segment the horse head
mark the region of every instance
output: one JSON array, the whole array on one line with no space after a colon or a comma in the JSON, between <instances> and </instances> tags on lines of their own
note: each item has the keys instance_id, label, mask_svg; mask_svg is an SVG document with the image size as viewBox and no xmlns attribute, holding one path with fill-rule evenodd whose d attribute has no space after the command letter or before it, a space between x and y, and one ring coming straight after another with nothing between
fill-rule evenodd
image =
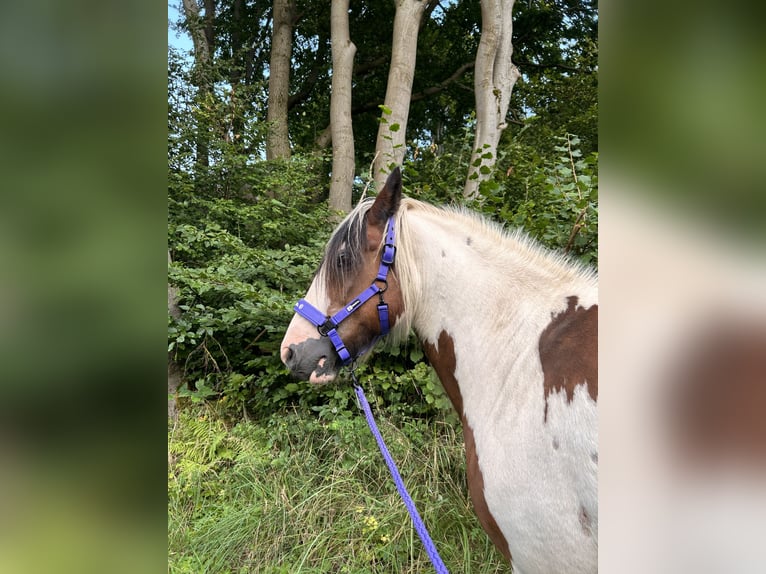
<instances>
[{"instance_id":1,"label":"horse head","mask_svg":"<svg viewBox=\"0 0 766 574\"><path fill-rule=\"evenodd\" d=\"M401 201L402 189L401 172L397 166L390 174L383 188L374 200L363 200L338 226L328 242L323 259L306 295L295 307L296 313L292 319L281 344L281 359L296 378L319 384L333 381L342 365L348 364L371 348L396 322L404 308L401 290L396 270L394 238L395 218Z\"/></svg>"}]
</instances>

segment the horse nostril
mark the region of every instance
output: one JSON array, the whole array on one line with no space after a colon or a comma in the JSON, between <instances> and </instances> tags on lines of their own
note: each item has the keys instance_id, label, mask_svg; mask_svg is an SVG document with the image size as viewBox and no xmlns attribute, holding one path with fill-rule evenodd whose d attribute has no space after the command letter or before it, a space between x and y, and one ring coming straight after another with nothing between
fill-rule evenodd
<instances>
[{"instance_id":1,"label":"horse nostril","mask_svg":"<svg viewBox=\"0 0 766 574\"><path fill-rule=\"evenodd\" d=\"M282 359L285 364L289 364L293 358L294 356L294 351L292 347L288 347L284 350Z\"/></svg>"}]
</instances>

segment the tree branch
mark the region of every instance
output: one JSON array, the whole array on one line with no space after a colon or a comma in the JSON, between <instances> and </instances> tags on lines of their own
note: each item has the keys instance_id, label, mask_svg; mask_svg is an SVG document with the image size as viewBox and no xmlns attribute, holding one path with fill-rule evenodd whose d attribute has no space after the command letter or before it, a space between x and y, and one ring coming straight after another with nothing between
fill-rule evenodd
<instances>
[{"instance_id":1,"label":"tree branch","mask_svg":"<svg viewBox=\"0 0 766 574\"><path fill-rule=\"evenodd\" d=\"M439 93L443 91L453 83L460 79L464 75L466 71L475 67L475 62L469 62L462 65L451 75L448 78L436 85L428 88L416 94L412 94L411 101L418 101Z\"/></svg>"},{"instance_id":2,"label":"tree branch","mask_svg":"<svg viewBox=\"0 0 766 574\"><path fill-rule=\"evenodd\" d=\"M517 61L518 66L530 67L534 68L543 69L560 69L573 72L582 73L586 71L585 70L564 64L556 63L545 63L539 64L528 61Z\"/></svg>"},{"instance_id":3,"label":"tree branch","mask_svg":"<svg viewBox=\"0 0 766 574\"><path fill-rule=\"evenodd\" d=\"M384 54L380 56L363 64L354 67L354 77L358 79L369 72L386 64L389 60L391 54Z\"/></svg>"},{"instance_id":4,"label":"tree branch","mask_svg":"<svg viewBox=\"0 0 766 574\"><path fill-rule=\"evenodd\" d=\"M307 99L310 95L318 80L321 71L325 69L325 57L327 53L327 43L325 37L319 37L319 44L314 63L303 84L300 91L288 97L288 101L287 105L288 111L292 109Z\"/></svg>"},{"instance_id":5,"label":"tree branch","mask_svg":"<svg viewBox=\"0 0 766 574\"><path fill-rule=\"evenodd\" d=\"M421 21L420 27L422 31L422 29L430 19L432 13L436 7L440 5L439 0L428 0L424 11L424 15Z\"/></svg>"},{"instance_id":6,"label":"tree branch","mask_svg":"<svg viewBox=\"0 0 766 574\"><path fill-rule=\"evenodd\" d=\"M411 102L423 100L444 91L447 87L461 79L464 74L475 66L475 62L469 62L460 66L456 71L443 81L411 96ZM384 103L382 100L375 100L353 107L351 111L353 117L371 111L377 111L380 105ZM330 126L327 126L317 137L314 144L321 149L330 145L331 141L330 130Z\"/></svg>"}]
</instances>

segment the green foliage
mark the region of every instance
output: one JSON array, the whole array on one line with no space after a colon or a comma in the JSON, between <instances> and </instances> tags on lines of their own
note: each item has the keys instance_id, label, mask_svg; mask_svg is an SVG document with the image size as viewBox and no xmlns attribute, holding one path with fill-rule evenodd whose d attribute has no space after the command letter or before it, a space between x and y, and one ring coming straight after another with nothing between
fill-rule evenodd
<instances>
[{"instance_id":1,"label":"green foliage","mask_svg":"<svg viewBox=\"0 0 766 574\"><path fill-rule=\"evenodd\" d=\"M217 5L215 53L209 70L190 69L172 48L168 59L168 247L173 259L167 280L178 289L180 317L168 316L168 351L183 370L185 383L178 396L189 404L169 436L170 572L381 572L430 570L357 409L356 399L348 380L320 388L291 379L279 358L279 344L293 313L292 304L305 293L335 221L326 206L329 158L313 144L327 121L329 102L329 3L307 4L295 28L289 132L295 153L289 161L264 161L266 77L270 3L255 3L238 15L231 5ZM495 155L488 150L475 166L490 177L471 206L498 220L520 226L547 245L594 264L597 247L597 182L595 5L557 1L514 6L515 59L524 75L515 88L508 128ZM402 347L378 349L359 369L372 404L384 417L381 428L417 499L425 500L428 521L447 562L477 573L506 571L473 516L465 494L461 437L455 434L457 417L414 335ZM437 5L420 31L417 68L408 126L404 177L408 195L436 203L463 204L462 188L470 166L474 127L471 67L479 37L479 5L473 1ZM354 127L359 162L367 168L380 121L394 134L405 127L388 121L392 111L379 104L385 91L391 35L394 3L373 2L352 9L352 36L358 48L354 86ZM200 72L213 79L211 91L201 90ZM451 78L462 67L465 76ZM496 160L493 169L481 161Z\"/></svg>"},{"instance_id":2,"label":"green foliage","mask_svg":"<svg viewBox=\"0 0 766 574\"><path fill-rule=\"evenodd\" d=\"M597 150L597 4L592 1L549 0L514 4L514 62L523 73L512 98L510 117L518 123L531 116L543 118L547 129L539 131L538 149L544 148L552 135L567 132L580 134L585 154ZM173 78L186 77L186 96L182 116L190 133L207 133L210 137L211 164L261 156L264 149L272 3L260 1L237 7L237 3L216 3L210 70L204 70L216 88L202 99L187 84L198 85L197 76L185 71L179 54L171 54ZM480 38L481 14L479 3L466 0L432 5L427 9L419 34L412 102L406 127L408 148L423 143L441 146L461 133L475 107L472 67ZM295 153L316 153L318 135L328 126L331 87L330 2L301 2L293 33L289 118L290 139ZM359 172L366 168L374 155L379 112L388 79L395 3L379 0L350 6L351 37L356 47L352 110ZM240 171L244 164L232 162L226 170ZM182 20L174 26L187 34L188 26ZM186 157L193 158L195 150L188 148ZM228 154L229 147L238 151L237 156Z\"/></svg>"},{"instance_id":3,"label":"green foliage","mask_svg":"<svg viewBox=\"0 0 766 574\"><path fill-rule=\"evenodd\" d=\"M552 159L542 160L541 164L520 162L513 179L509 178L505 186L500 178L490 180L480 187L480 197L474 206L485 213L523 229L544 245L571 255L588 265L595 265L597 261L598 236L597 232L598 214L598 152L593 152L584 157L579 147L581 142L580 137L570 134L565 134L554 139L558 144L553 147L556 156ZM519 183L523 185L523 197L516 196Z\"/></svg>"},{"instance_id":4,"label":"green foliage","mask_svg":"<svg viewBox=\"0 0 766 574\"><path fill-rule=\"evenodd\" d=\"M415 198L442 204L467 205L502 223L521 228L547 247L569 254L587 265L596 265L598 242L598 152L583 154L579 136L567 133L551 138L551 154L543 155L520 137L538 126L533 118L515 139L500 147L495 170L491 177L480 185L479 197L467 203L462 194L463 183L470 162L472 141L470 129L466 128L461 138L451 139L444 146L423 146L406 158L404 173L408 193ZM483 158L479 157L474 163L479 166Z\"/></svg>"},{"instance_id":5,"label":"green foliage","mask_svg":"<svg viewBox=\"0 0 766 574\"><path fill-rule=\"evenodd\" d=\"M405 159L405 167L403 171L407 193L411 196L421 200L439 204L463 204L465 200L462 193L472 153L473 137L473 127L470 122L456 135L447 137L440 145L432 144L413 147Z\"/></svg>"},{"instance_id":6,"label":"green foliage","mask_svg":"<svg viewBox=\"0 0 766 574\"><path fill-rule=\"evenodd\" d=\"M598 152L593 152L584 158L577 147L580 139L567 133L554 149L560 154L556 160L528 180L528 190L533 189L518 206L511 222L527 230L531 235L549 247L562 249L578 258L584 263L593 265L597 264L598 236L598 179L597 170Z\"/></svg>"}]
</instances>

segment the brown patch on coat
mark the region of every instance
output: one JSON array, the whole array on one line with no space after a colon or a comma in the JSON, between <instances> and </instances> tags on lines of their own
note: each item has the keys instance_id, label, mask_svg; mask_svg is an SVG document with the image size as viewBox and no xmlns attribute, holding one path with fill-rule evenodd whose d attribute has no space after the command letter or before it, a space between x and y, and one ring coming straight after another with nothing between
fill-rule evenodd
<instances>
[{"instance_id":1,"label":"brown patch on coat","mask_svg":"<svg viewBox=\"0 0 766 574\"><path fill-rule=\"evenodd\" d=\"M544 378L544 394L545 398L544 421L547 421L548 397L550 393L565 391L568 403L573 400L575 386L585 384L592 400L597 401L598 391L598 305L594 305L586 309L578 305L578 296L569 296L567 309L553 317L550 323L543 331L539 340L539 352Z\"/></svg>"},{"instance_id":2,"label":"brown patch on coat","mask_svg":"<svg viewBox=\"0 0 766 574\"><path fill-rule=\"evenodd\" d=\"M728 318L721 321L712 321L708 329L701 330L697 339L690 341L689 348L680 358L671 376L670 395L666 403L669 407L667 411L675 445L684 461L698 467L726 464L763 472L766 468L766 326L750 320L735 320Z\"/></svg>"},{"instance_id":3,"label":"brown patch on coat","mask_svg":"<svg viewBox=\"0 0 766 574\"><path fill-rule=\"evenodd\" d=\"M489 509L484 496L484 481L478 459L473 432L463 411L463 402L458 382L455 376L456 360L453 341L451 337L445 330L439 334L438 347L430 343L424 343L424 351L434 369L439 377L446 392L456 411L461 417L465 444L467 479L469 492L475 511L480 523L491 540L510 562L511 554L506 540Z\"/></svg>"},{"instance_id":4,"label":"brown patch on coat","mask_svg":"<svg viewBox=\"0 0 766 574\"><path fill-rule=\"evenodd\" d=\"M484 494L484 482L482 473L480 468L472 429L464 414L462 418L466 456L467 479L469 492L475 511L480 523L494 544L510 562L511 556L507 541L489 509Z\"/></svg>"},{"instance_id":5,"label":"brown patch on coat","mask_svg":"<svg viewBox=\"0 0 766 574\"><path fill-rule=\"evenodd\" d=\"M454 348L454 343L450 335L446 331L442 331L439 336L438 343L438 347L429 342L423 343L424 351L439 378L448 397L459 416L463 417L463 407L462 398L457 381L454 374L456 367L456 360Z\"/></svg>"}]
</instances>

